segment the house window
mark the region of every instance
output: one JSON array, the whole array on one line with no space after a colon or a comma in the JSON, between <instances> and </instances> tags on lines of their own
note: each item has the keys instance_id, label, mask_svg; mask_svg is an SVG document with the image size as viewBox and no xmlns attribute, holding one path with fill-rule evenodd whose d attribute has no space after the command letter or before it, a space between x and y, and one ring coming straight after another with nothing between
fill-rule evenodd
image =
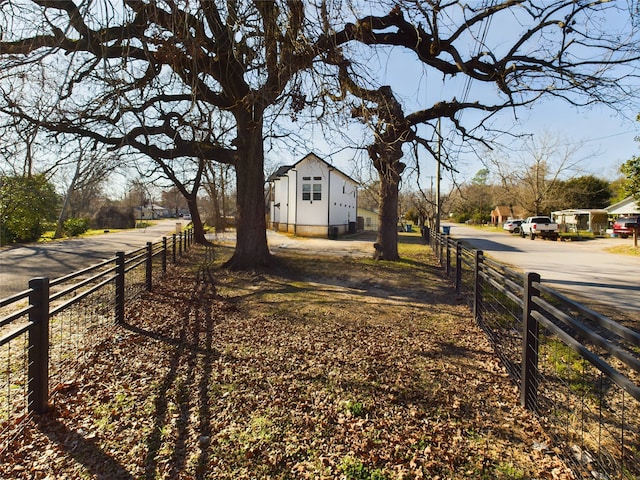
<instances>
[{"instance_id":1,"label":"house window","mask_svg":"<svg viewBox=\"0 0 640 480\"><path fill-rule=\"evenodd\" d=\"M313 200L321 200L322 196L322 184L313 184Z\"/></svg>"},{"instance_id":2,"label":"house window","mask_svg":"<svg viewBox=\"0 0 640 480\"><path fill-rule=\"evenodd\" d=\"M305 183L307 184L302 184L302 200L311 200L311 184Z\"/></svg>"}]
</instances>

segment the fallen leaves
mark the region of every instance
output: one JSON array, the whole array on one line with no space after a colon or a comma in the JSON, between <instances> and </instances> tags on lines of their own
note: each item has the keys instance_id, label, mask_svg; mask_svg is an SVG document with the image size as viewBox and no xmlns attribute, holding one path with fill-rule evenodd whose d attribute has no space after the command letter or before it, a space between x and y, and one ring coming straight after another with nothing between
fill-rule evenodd
<instances>
[{"instance_id":1,"label":"fallen leaves","mask_svg":"<svg viewBox=\"0 0 640 480\"><path fill-rule=\"evenodd\" d=\"M535 419L517 406L517 395L468 311L443 287L438 271L425 257L403 266L381 262L375 269L375 288L371 288L372 265L357 259L323 259L314 267L305 259L286 257L282 268L261 275L226 272L216 276L216 287L198 282L188 268L175 270L149 294L127 309L128 325L95 347L86 365L72 384L55 393L53 413L36 420L3 459L0 475L9 478L284 478L571 478ZM203 252L191 251L195 265Z\"/></svg>"}]
</instances>

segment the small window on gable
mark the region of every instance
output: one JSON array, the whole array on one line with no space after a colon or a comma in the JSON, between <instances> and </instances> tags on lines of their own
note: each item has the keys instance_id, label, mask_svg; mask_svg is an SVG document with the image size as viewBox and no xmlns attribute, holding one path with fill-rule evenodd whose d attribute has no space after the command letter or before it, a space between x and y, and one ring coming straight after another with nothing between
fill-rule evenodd
<instances>
[{"instance_id":1,"label":"small window on gable","mask_svg":"<svg viewBox=\"0 0 640 480\"><path fill-rule=\"evenodd\" d=\"M304 176L306 177L303 177L303 181L310 181L311 179L312 178L308 176Z\"/></svg>"},{"instance_id":2,"label":"small window on gable","mask_svg":"<svg viewBox=\"0 0 640 480\"><path fill-rule=\"evenodd\" d=\"M314 179L315 181L319 181L322 180L322 177L318 176L315 176Z\"/></svg>"},{"instance_id":3,"label":"small window on gable","mask_svg":"<svg viewBox=\"0 0 640 480\"><path fill-rule=\"evenodd\" d=\"M311 200L311 184L302 184L302 200Z\"/></svg>"}]
</instances>

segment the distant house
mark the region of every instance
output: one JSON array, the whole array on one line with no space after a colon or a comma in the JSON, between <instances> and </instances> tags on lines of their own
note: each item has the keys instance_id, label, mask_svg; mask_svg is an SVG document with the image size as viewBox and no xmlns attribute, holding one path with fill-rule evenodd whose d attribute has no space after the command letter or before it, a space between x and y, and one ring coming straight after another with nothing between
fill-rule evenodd
<instances>
[{"instance_id":1,"label":"distant house","mask_svg":"<svg viewBox=\"0 0 640 480\"><path fill-rule=\"evenodd\" d=\"M149 204L151 205L137 206L133 207L135 219L138 220L150 220L162 218L165 218L169 216L169 211L167 208L157 205Z\"/></svg>"},{"instance_id":2,"label":"distant house","mask_svg":"<svg viewBox=\"0 0 640 480\"><path fill-rule=\"evenodd\" d=\"M520 207L514 206L499 205L494 208L491 213L491 223L495 225L504 224L507 220L518 219L522 219L528 216L526 211Z\"/></svg>"},{"instance_id":3,"label":"distant house","mask_svg":"<svg viewBox=\"0 0 640 480\"><path fill-rule=\"evenodd\" d=\"M318 237L334 237L347 232L355 233L357 226L357 197L358 183L347 175L313 153L309 153L294 165L280 167L268 178L269 186L269 227L274 230L291 233L299 236Z\"/></svg>"},{"instance_id":4,"label":"distant house","mask_svg":"<svg viewBox=\"0 0 640 480\"><path fill-rule=\"evenodd\" d=\"M605 209L609 215L615 218L622 216L636 215L640 214L640 206L636 200L632 197L628 197L621 201L611 205Z\"/></svg>"},{"instance_id":5,"label":"distant house","mask_svg":"<svg viewBox=\"0 0 640 480\"><path fill-rule=\"evenodd\" d=\"M358 226L359 229L367 231L378 231L379 215L377 212L370 210L362 208L357 208L357 214L358 218L363 224Z\"/></svg>"}]
</instances>

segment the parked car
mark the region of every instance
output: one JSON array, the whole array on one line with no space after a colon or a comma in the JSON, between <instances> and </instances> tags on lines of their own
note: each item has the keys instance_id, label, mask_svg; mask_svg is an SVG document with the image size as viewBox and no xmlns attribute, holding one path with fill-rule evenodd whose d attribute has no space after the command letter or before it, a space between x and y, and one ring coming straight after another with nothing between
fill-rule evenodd
<instances>
[{"instance_id":1,"label":"parked car","mask_svg":"<svg viewBox=\"0 0 640 480\"><path fill-rule=\"evenodd\" d=\"M621 217L616 220L613 225L613 234L621 237L622 238L626 238L633 234L634 227L636 229L640 229L640 216L630 216L628 217Z\"/></svg>"},{"instance_id":2,"label":"parked car","mask_svg":"<svg viewBox=\"0 0 640 480\"><path fill-rule=\"evenodd\" d=\"M529 217L520 224L520 236L522 237L529 236L531 240L534 240L538 235L544 239L558 240L558 224L554 222L548 217L538 216L534 217Z\"/></svg>"},{"instance_id":3,"label":"parked car","mask_svg":"<svg viewBox=\"0 0 640 480\"><path fill-rule=\"evenodd\" d=\"M524 220L520 219L516 219L512 220L509 220L503 224L503 229L508 231L511 233L519 233L520 231L520 226Z\"/></svg>"}]
</instances>

